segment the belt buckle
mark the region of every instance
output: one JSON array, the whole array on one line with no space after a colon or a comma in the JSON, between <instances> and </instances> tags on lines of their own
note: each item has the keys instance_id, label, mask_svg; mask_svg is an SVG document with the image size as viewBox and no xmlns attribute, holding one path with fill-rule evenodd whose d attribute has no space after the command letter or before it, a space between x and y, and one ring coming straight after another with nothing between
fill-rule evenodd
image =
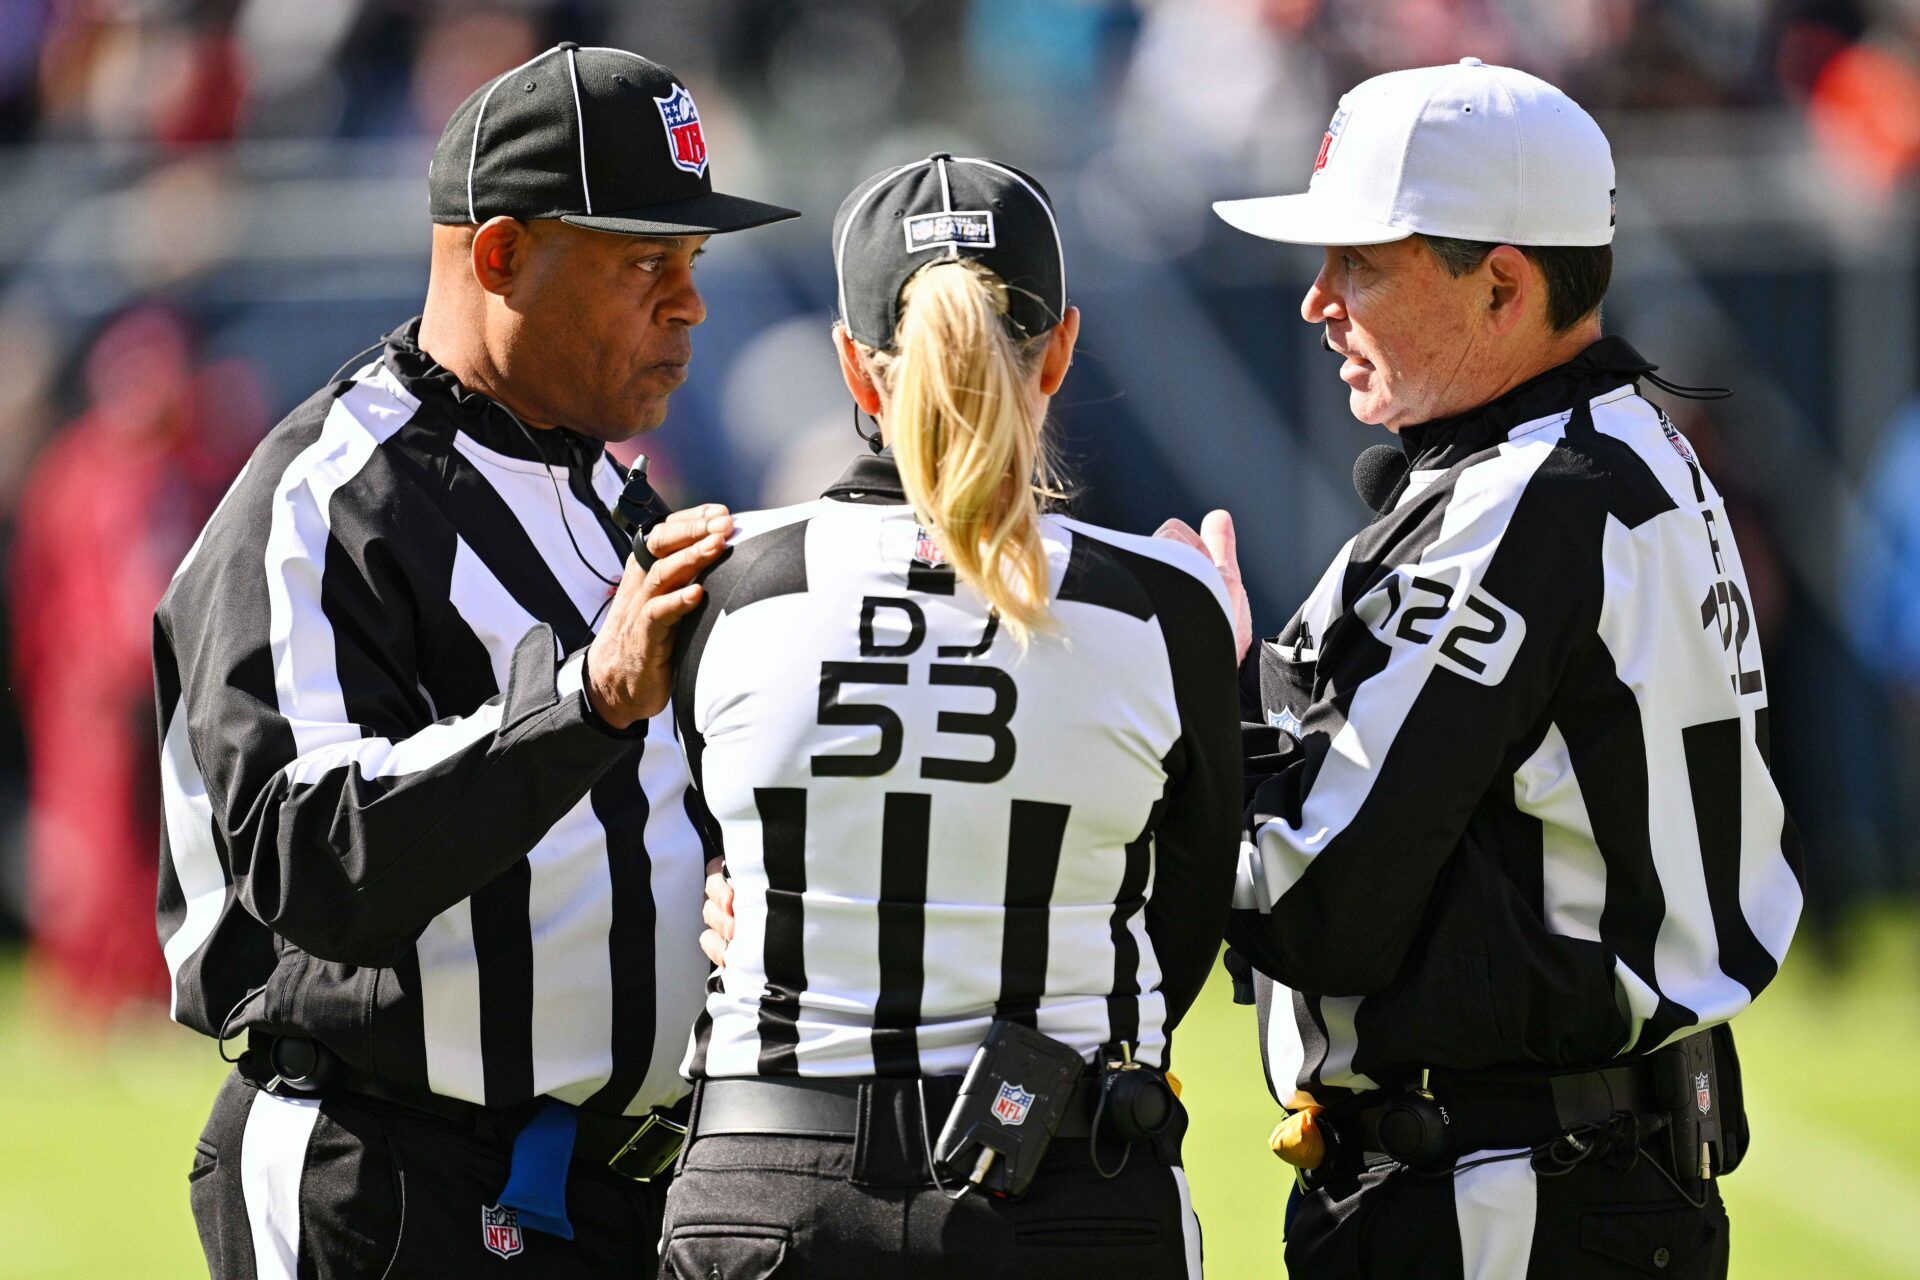
<instances>
[{"instance_id":1,"label":"belt buckle","mask_svg":"<svg viewBox=\"0 0 1920 1280\"><path fill-rule=\"evenodd\" d=\"M608 1161L608 1167L618 1175L640 1182L649 1182L671 1168L686 1140L690 1128L655 1112L645 1117L633 1134Z\"/></svg>"}]
</instances>

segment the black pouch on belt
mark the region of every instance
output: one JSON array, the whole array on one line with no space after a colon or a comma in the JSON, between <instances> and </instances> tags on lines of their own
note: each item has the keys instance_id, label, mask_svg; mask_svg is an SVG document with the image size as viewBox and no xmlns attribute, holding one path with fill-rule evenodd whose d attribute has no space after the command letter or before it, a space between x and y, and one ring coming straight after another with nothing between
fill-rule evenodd
<instances>
[{"instance_id":1,"label":"black pouch on belt","mask_svg":"<svg viewBox=\"0 0 1920 1280\"><path fill-rule=\"evenodd\" d=\"M1074 1086L1088 1065L1072 1047L1016 1023L995 1020L966 1075L932 1154L940 1175L1007 1198L1017 1198L1026 1192L1073 1096Z\"/></svg>"},{"instance_id":2,"label":"black pouch on belt","mask_svg":"<svg viewBox=\"0 0 1920 1280\"><path fill-rule=\"evenodd\" d=\"M1737 1058L1733 1056L1731 1034L1722 1026L1694 1033L1651 1056L1654 1100L1665 1122L1669 1168L1693 1196L1703 1193L1705 1181L1733 1171L1744 1154L1746 1127Z\"/></svg>"}]
</instances>

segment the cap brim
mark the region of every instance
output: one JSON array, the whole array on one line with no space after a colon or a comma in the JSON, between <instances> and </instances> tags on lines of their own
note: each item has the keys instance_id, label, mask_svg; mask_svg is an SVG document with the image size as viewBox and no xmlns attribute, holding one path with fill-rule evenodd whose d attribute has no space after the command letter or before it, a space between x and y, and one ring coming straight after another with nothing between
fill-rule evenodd
<instances>
[{"instance_id":1,"label":"cap brim","mask_svg":"<svg viewBox=\"0 0 1920 1280\"><path fill-rule=\"evenodd\" d=\"M607 214L562 214L561 221L591 230L639 236L711 235L743 230L800 217L799 211L716 192L689 199Z\"/></svg>"},{"instance_id":2,"label":"cap brim","mask_svg":"<svg viewBox=\"0 0 1920 1280\"><path fill-rule=\"evenodd\" d=\"M1413 232L1350 213L1308 193L1215 202L1212 207L1218 216L1238 230L1273 241L1316 246L1332 246L1382 244L1407 238Z\"/></svg>"}]
</instances>

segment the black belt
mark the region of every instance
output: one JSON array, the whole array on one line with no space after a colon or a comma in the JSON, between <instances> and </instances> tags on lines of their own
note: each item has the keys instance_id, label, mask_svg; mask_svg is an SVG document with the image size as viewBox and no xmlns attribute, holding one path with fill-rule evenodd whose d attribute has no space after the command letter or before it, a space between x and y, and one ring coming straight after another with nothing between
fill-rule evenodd
<instances>
[{"instance_id":1,"label":"black belt","mask_svg":"<svg viewBox=\"0 0 1920 1280\"><path fill-rule=\"evenodd\" d=\"M249 1074L258 1078L262 1069L270 1074L258 1082L279 1087L296 1097L342 1091L376 1103L430 1116L453 1124L482 1139L510 1148L517 1134L535 1115L545 1100L537 1099L512 1107L488 1107L387 1081L352 1068L320 1042L251 1032L248 1058L257 1053L260 1061ZM686 1139L689 1101L638 1116L619 1116L579 1109L572 1159L591 1166L605 1166L617 1175L638 1181L649 1181L670 1169ZM296 1081L284 1073L290 1061L307 1073Z\"/></svg>"},{"instance_id":2,"label":"black belt","mask_svg":"<svg viewBox=\"0 0 1920 1280\"><path fill-rule=\"evenodd\" d=\"M637 1181L649 1181L669 1170L686 1140L688 1104L684 1102L635 1117L578 1110L572 1160L594 1166L605 1166L618 1175ZM538 1101L513 1108L490 1108L436 1094L399 1087L352 1070L341 1085L347 1092L449 1119L507 1147L540 1105Z\"/></svg>"},{"instance_id":3,"label":"black belt","mask_svg":"<svg viewBox=\"0 0 1920 1280\"><path fill-rule=\"evenodd\" d=\"M915 1081L862 1079L724 1078L705 1080L698 1085L690 1140L725 1135L786 1136L855 1139L861 1131L863 1118L881 1109L876 1103L877 1095L892 1093L924 1101L923 1117L930 1136L936 1137L958 1094L962 1076L947 1076ZM1092 1135L1098 1083L1090 1074L1078 1082L1054 1137L1083 1139Z\"/></svg>"},{"instance_id":4,"label":"black belt","mask_svg":"<svg viewBox=\"0 0 1920 1280\"><path fill-rule=\"evenodd\" d=\"M1405 1161L1404 1136L1422 1101L1445 1111L1445 1139L1436 1160L1482 1151L1529 1148L1584 1126L1604 1126L1616 1113L1649 1114L1656 1109L1652 1069L1646 1060L1636 1059L1565 1072L1429 1072L1422 1088L1386 1089L1360 1094L1347 1103L1330 1106L1315 1122L1329 1140L1329 1155L1335 1165L1350 1166L1359 1158L1384 1155Z\"/></svg>"}]
</instances>

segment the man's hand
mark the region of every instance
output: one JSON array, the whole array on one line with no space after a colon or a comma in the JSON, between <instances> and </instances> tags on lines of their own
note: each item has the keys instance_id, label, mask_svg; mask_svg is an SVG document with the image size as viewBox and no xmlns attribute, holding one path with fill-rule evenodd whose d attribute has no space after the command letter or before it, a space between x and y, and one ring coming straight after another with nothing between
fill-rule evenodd
<instances>
[{"instance_id":1,"label":"man's hand","mask_svg":"<svg viewBox=\"0 0 1920 1280\"><path fill-rule=\"evenodd\" d=\"M716 967L725 967L725 950L734 933L733 890L725 874L723 859L715 857L707 863L706 895L703 905L703 919L707 927L700 939L701 950Z\"/></svg>"},{"instance_id":2,"label":"man's hand","mask_svg":"<svg viewBox=\"0 0 1920 1280\"><path fill-rule=\"evenodd\" d=\"M1188 545L1206 554L1222 575L1232 608L1237 661L1244 661L1252 645L1253 633L1250 605L1237 560L1237 543L1232 517L1228 511L1217 509L1206 514L1199 534L1180 519L1168 519L1153 535Z\"/></svg>"},{"instance_id":3,"label":"man's hand","mask_svg":"<svg viewBox=\"0 0 1920 1280\"><path fill-rule=\"evenodd\" d=\"M703 590L694 579L720 556L732 527L731 515L724 506L710 504L671 515L647 535L646 546L657 559L651 568L644 569L630 556L604 623L588 650L585 673L585 691L595 713L617 729L657 715L665 706L671 692L673 636L675 625L700 602Z\"/></svg>"}]
</instances>

